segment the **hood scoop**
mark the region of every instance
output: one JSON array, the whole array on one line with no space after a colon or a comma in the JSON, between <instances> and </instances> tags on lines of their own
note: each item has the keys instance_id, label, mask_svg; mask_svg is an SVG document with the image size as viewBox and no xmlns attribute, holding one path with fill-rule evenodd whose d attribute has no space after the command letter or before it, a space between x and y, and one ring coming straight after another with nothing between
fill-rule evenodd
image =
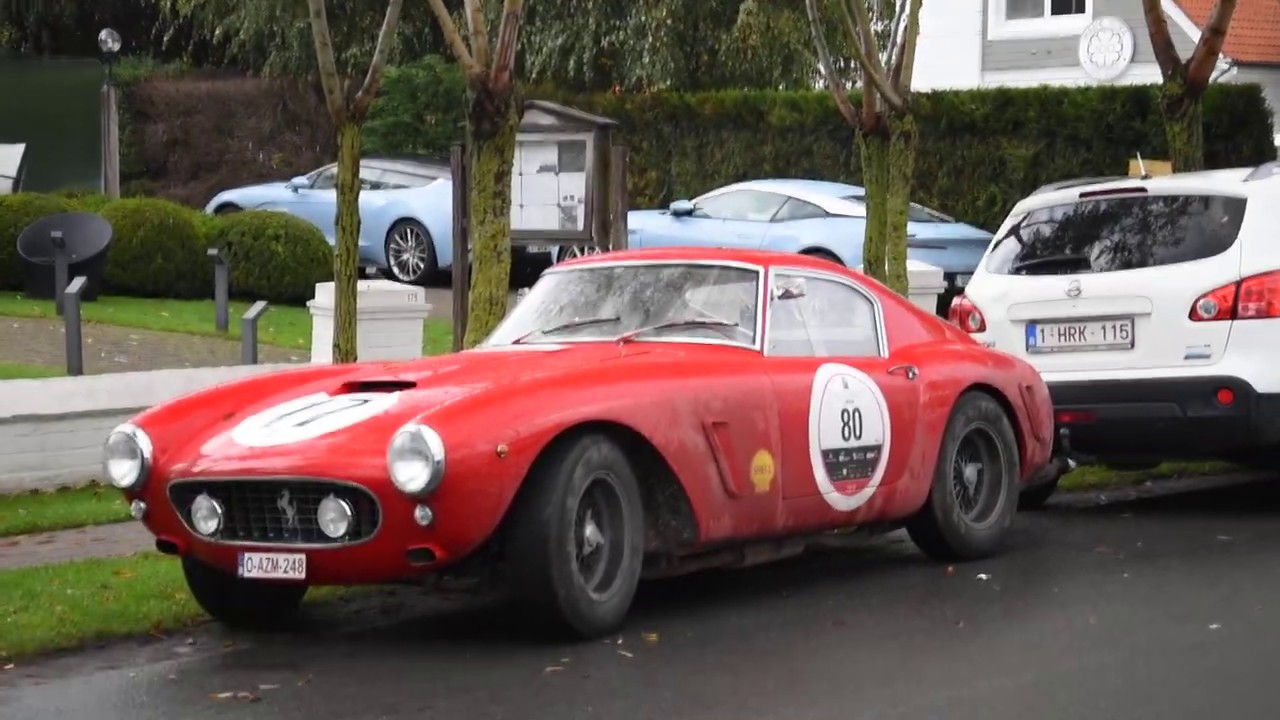
<instances>
[{"instance_id":1,"label":"hood scoop","mask_svg":"<svg viewBox=\"0 0 1280 720\"><path fill-rule=\"evenodd\" d=\"M393 393L412 389L417 387L417 383L411 380L395 379L369 379L349 381L342 384L337 391L336 395L360 393Z\"/></svg>"}]
</instances>

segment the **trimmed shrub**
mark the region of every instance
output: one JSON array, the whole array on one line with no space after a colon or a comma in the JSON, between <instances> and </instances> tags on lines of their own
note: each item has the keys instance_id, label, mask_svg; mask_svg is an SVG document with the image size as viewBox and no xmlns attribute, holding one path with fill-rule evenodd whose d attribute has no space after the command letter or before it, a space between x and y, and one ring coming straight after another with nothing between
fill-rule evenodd
<instances>
[{"instance_id":1,"label":"trimmed shrub","mask_svg":"<svg viewBox=\"0 0 1280 720\"><path fill-rule=\"evenodd\" d=\"M55 196L24 192L8 195L0 195L0 290L17 290L23 287L23 263L17 252L16 243L21 232L32 223L46 216L76 210L68 200Z\"/></svg>"},{"instance_id":2,"label":"trimmed shrub","mask_svg":"<svg viewBox=\"0 0 1280 720\"><path fill-rule=\"evenodd\" d=\"M315 284L332 280L333 250L319 229L302 219L285 213L273 211L245 211L218 217L213 225L210 245L226 249L229 262L231 291L234 296L250 300L264 300L285 304L302 304L313 297Z\"/></svg>"},{"instance_id":3,"label":"trimmed shrub","mask_svg":"<svg viewBox=\"0 0 1280 720\"><path fill-rule=\"evenodd\" d=\"M71 189L55 192L54 195L64 198L73 205L76 211L96 213L112 201L111 197L98 191L89 189Z\"/></svg>"},{"instance_id":4,"label":"trimmed shrub","mask_svg":"<svg viewBox=\"0 0 1280 720\"><path fill-rule=\"evenodd\" d=\"M113 227L113 237L104 276L105 289L109 293L141 297L204 298L212 296L212 264L208 258L199 225L199 212L166 200L147 198L127 198L109 202L99 212Z\"/></svg>"}]
</instances>

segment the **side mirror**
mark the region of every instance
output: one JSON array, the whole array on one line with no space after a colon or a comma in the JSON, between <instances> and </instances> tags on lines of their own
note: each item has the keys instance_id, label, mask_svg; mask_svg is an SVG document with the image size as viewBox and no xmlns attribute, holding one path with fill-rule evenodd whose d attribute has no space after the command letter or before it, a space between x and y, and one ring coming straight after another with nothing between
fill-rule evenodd
<instances>
[{"instance_id":1,"label":"side mirror","mask_svg":"<svg viewBox=\"0 0 1280 720\"><path fill-rule=\"evenodd\" d=\"M305 176L298 176L293 178L286 183L286 188L296 193L299 189L308 187L310 183L309 179Z\"/></svg>"},{"instance_id":2,"label":"side mirror","mask_svg":"<svg viewBox=\"0 0 1280 720\"><path fill-rule=\"evenodd\" d=\"M683 217L690 216L694 213L696 209L693 203L687 200L676 200L670 204L669 209L670 214L675 217Z\"/></svg>"}]
</instances>

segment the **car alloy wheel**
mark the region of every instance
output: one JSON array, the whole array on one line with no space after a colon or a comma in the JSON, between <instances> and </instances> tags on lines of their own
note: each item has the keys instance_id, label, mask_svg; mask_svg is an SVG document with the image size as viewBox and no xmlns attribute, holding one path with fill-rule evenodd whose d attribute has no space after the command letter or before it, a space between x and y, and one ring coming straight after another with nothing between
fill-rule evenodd
<instances>
[{"instance_id":1,"label":"car alloy wheel","mask_svg":"<svg viewBox=\"0 0 1280 720\"><path fill-rule=\"evenodd\" d=\"M980 528L990 523L997 513L1002 499L1000 484L1004 465L1003 450L995 435L995 431L984 423L977 423L967 430L956 446L952 462L952 488L957 508L966 520Z\"/></svg>"},{"instance_id":2,"label":"car alloy wheel","mask_svg":"<svg viewBox=\"0 0 1280 720\"><path fill-rule=\"evenodd\" d=\"M597 246L593 244L586 246L577 245L561 247L557 249L557 254L556 263L563 262L577 258L600 254L602 250Z\"/></svg>"},{"instance_id":3,"label":"car alloy wheel","mask_svg":"<svg viewBox=\"0 0 1280 720\"><path fill-rule=\"evenodd\" d=\"M402 221L394 226L388 236L386 243L387 264L393 278L399 282L409 284L421 284L434 269L434 250L431 239L423 226L414 221Z\"/></svg>"}]
</instances>

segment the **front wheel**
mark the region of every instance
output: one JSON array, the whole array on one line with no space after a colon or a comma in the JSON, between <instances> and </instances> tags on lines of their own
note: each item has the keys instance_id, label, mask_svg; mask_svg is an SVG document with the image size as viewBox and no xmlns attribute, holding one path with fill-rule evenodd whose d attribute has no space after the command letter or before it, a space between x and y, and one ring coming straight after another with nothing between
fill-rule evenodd
<instances>
[{"instance_id":1,"label":"front wheel","mask_svg":"<svg viewBox=\"0 0 1280 720\"><path fill-rule=\"evenodd\" d=\"M599 254L601 253L600 248L594 244L584 246L577 245L571 246L558 246L555 250L555 256L552 264L557 264L576 258Z\"/></svg>"},{"instance_id":2,"label":"front wheel","mask_svg":"<svg viewBox=\"0 0 1280 720\"><path fill-rule=\"evenodd\" d=\"M1017 440L1008 416L994 399L983 393L967 392L957 401L945 429L929 495L924 506L906 525L910 537L923 552L940 561L959 561L985 558L998 551L1012 523L1018 500L1020 469Z\"/></svg>"},{"instance_id":3,"label":"front wheel","mask_svg":"<svg viewBox=\"0 0 1280 720\"><path fill-rule=\"evenodd\" d=\"M429 232L421 223L411 220L402 220L395 223L388 232L385 242L385 251L388 273L391 279L401 283L416 285L424 285L439 270L433 241Z\"/></svg>"},{"instance_id":4,"label":"front wheel","mask_svg":"<svg viewBox=\"0 0 1280 720\"><path fill-rule=\"evenodd\" d=\"M187 584L195 600L210 616L228 626L235 628L263 630L274 630L288 624L295 616L308 588L305 584L243 579L217 569L192 557L183 557L181 562Z\"/></svg>"},{"instance_id":5,"label":"front wheel","mask_svg":"<svg viewBox=\"0 0 1280 720\"><path fill-rule=\"evenodd\" d=\"M644 511L638 481L626 454L607 436L591 432L561 443L537 463L517 499L505 549L520 613L533 612L548 623L578 638L595 639L617 630L625 620L639 582L643 559Z\"/></svg>"}]
</instances>

